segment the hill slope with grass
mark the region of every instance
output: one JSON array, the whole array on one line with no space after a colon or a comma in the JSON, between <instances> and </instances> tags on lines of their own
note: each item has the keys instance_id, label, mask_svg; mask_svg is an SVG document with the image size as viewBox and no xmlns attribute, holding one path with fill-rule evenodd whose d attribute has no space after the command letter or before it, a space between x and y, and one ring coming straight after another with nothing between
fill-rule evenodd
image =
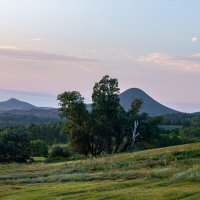
<instances>
[{"instance_id":1,"label":"hill slope with grass","mask_svg":"<svg viewBox=\"0 0 200 200\"><path fill-rule=\"evenodd\" d=\"M160 199L164 200L191 199L200 199L200 143L183 145L158 149L149 150L132 153L127 153L101 157L99 158L90 158L83 160L60 162L62 163L52 163L38 162L31 164L0 164L0 199L4 200L13 199L17 200L28 199L74 199L78 200L91 199L130 199L145 200Z\"/></svg>"}]
</instances>

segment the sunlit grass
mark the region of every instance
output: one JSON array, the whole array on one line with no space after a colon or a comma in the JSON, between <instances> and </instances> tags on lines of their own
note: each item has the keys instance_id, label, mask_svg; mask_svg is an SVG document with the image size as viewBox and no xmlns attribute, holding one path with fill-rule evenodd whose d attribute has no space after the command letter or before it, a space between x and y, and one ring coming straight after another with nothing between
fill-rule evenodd
<instances>
[{"instance_id":1,"label":"sunlit grass","mask_svg":"<svg viewBox=\"0 0 200 200\"><path fill-rule=\"evenodd\" d=\"M38 157L36 163L28 164L19 164L15 163L9 164L0 164L0 199L82 199L154 199L200 199L200 143L195 144L183 145L158 149L143 151L132 153L126 153L97 158L90 158L83 160L72 161L56 163L46 163Z\"/></svg>"}]
</instances>

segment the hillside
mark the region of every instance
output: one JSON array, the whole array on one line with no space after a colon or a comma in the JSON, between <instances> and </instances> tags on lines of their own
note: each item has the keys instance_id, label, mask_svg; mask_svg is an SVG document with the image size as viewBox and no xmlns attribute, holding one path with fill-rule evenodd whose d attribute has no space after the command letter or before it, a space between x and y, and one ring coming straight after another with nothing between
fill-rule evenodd
<instances>
[{"instance_id":1,"label":"hillside","mask_svg":"<svg viewBox=\"0 0 200 200\"><path fill-rule=\"evenodd\" d=\"M143 91L140 89L136 88L132 88L125 91L119 95L121 105L127 110L130 108L131 104L132 101L136 98L142 99L143 101L143 105L141 109L141 112L145 112L152 116L157 115L161 115L173 113L177 113L178 112L161 104L148 95Z\"/></svg>"},{"instance_id":2,"label":"hillside","mask_svg":"<svg viewBox=\"0 0 200 200\"><path fill-rule=\"evenodd\" d=\"M58 110L55 108L40 108L26 102L20 101L16 99L13 98L6 101L0 102L0 128L11 127L22 125L28 125L32 123L45 123L50 122L61 121L61 120L58 115Z\"/></svg>"},{"instance_id":3,"label":"hillside","mask_svg":"<svg viewBox=\"0 0 200 200\"><path fill-rule=\"evenodd\" d=\"M36 107L28 103L21 101L18 100L14 98L10 99L6 101L0 102L0 111L5 111L18 109L16 110L28 110L35 109Z\"/></svg>"},{"instance_id":4,"label":"hillside","mask_svg":"<svg viewBox=\"0 0 200 200\"><path fill-rule=\"evenodd\" d=\"M0 165L0 199L4 200L13 199L17 200L26 199L69 199L82 200L87 199L96 200L101 199L146 200L150 200L154 199L159 200L176 200L181 199L190 200L195 200L200 199L200 143L197 143L157 149L155 149L133 153L127 153L97 158L90 158L83 160L71 161L59 163L46 163L42 162L30 164L4 164Z\"/></svg>"}]
</instances>

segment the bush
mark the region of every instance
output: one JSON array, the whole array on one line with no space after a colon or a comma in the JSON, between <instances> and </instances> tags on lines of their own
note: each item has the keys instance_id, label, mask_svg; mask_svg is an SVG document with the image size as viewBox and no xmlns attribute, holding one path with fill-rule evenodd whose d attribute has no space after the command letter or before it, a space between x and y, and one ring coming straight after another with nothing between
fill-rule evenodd
<instances>
[{"instance_id":1,"label":"bush","mask_svg":"<svg viewBox=\"0 0 200 200\"><path fill-rule=\"evenodd\" d=\"M46 143L42 140L34 140L30 142L30 147L32 157L33 156L37 156L35 157L39 156L37 157L42 156L47 157L48 155L48 147Z\"/></svg>"},{"instance_id":2,"label":"bush","mask_svg":"<svg viewBox=\"0 0 200 200\"><path fill-rule=\"evenodd\" d=\"M30 144L26 133L22 131L18 131L16 132L11 129L8 129L0 133L0 162L10 162L14 161L19 162L26 162L30 157L30 150L29 146Z\"/></svg>"},{"instance_id":3,"label":"bush","mask_svg":"<svg viewBox=\"0 0 200 200\"><path fill-rule=\"evenodd\" d=\"M57 158L59 157L66 158L70 156L70 154L66 146L54 145L50 151L49 154L49 158Z\"/></svg>"}]
</instances>

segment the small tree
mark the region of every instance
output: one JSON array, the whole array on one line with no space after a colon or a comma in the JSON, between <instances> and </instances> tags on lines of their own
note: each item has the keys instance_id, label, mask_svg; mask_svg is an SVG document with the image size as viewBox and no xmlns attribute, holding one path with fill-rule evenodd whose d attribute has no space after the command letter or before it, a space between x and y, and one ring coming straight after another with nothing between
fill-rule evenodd
<instances>
[{"instance_id":1,"label":"small tree","mask_svg":"<svg viewBox=\"0 0 200 200\"><path fill-rule=\"evenodd\" d=\"M26 162L30 157L30 150L29 146L30 144L27 135L23 130L19 129L7 129L0 133L0 162L14 161L19 162Z\"/></svg>"},{"instance_id":2,"label":"small tree","mask_svg":"<svg viewBox=\"0 0 200 200\"><path fill-rule=\"evenodd\" d=\"M48 147L46 143L44 141L40 140L33 140L35 141L31 141L30 144L31 155L34 156L42 156L47 157L48 155Z\"/></svg>"},{"instance_id":3,"label":"small tree","mask_svg":"<svg viewBox=\"0 0 200 200\"><path fill-rule=\"evenodd\" d=\"M66 146L54 145L53 144L52 148L49 153L49 158L57 158L61 157L65 158L70 156L70 154Z\"/></svg>"}]
</instances>

